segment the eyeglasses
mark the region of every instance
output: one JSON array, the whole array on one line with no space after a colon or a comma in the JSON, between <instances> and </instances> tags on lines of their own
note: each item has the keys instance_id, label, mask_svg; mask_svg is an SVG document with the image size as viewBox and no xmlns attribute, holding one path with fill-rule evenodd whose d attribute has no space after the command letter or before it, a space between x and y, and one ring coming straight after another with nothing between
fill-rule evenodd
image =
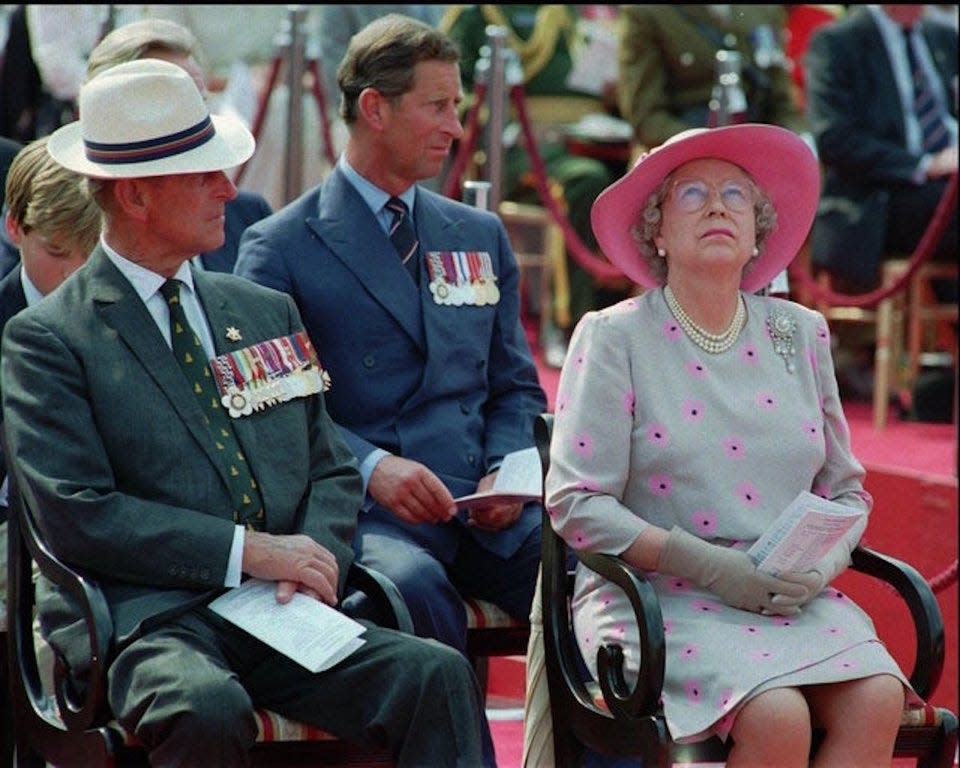
<instances>
[{"instance_id":1,"label":"eyeglasses","mask_svg":"<svg viewBox=\"0 0 960 768\"><path fill-rule=\"evenodd\" d=\"M717 191L725 207L731 211L740 213L749 210L755 201L750 185L744 182L729 180L722 182L718 187L698 179L678 180L671 189L670 196L679 209L686 213L693 213L702 210L710 199L713 191Z\"/></svg>"}]
</instances>

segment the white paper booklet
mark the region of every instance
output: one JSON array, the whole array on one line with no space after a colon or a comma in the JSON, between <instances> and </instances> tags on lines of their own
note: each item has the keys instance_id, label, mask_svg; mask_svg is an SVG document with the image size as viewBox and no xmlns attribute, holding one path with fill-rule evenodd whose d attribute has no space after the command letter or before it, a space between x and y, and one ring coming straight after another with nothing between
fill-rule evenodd
<instances>
[{"instance_id":1,"label":"white paper booklet","mask_svg":"<svg viewBox=\"0 0 960 768\"><path fill-rule=\"evenodd\" d=\"M542 493L542 470L538 451L534 446L507 454L503 460L491 490L467 495L454 499L460 509L504 502L526 502L540 500Z\"/></svg>"},{"instance_id":2,"label":"white paper booklet","mask_svg":"<svg viewBox=\"0 0 960 768\"><path fill-rule=\"evenodd\" d=\"M209 607L218 614L305 667L309 672L319 672L331 667L348 656L365 642L358 636L366 630L364 626L333 608L309 596L297 593L288 604L280 604L275 600L276 583L249 578L238 587L231 589L210 603Z\"/></svg>"},{"instance_id":3,"label":"white paper booklet","mask_svg":"<svg viewBox=\"0 0 960 768\"><path fill-rule=\"evenodd\" d=\"M809 492L800 493L747 552L760 570L776 575L781 572L803 572L812 569L823 557L865 514L860 510L825 499Z\"/></svg>"}]
</instances>

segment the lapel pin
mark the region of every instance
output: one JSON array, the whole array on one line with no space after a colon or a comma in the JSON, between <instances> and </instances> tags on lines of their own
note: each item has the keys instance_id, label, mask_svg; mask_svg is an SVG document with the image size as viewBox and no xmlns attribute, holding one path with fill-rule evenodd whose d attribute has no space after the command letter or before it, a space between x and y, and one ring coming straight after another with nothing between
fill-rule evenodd
<instances>
[{"instance_id":1,"label":"lapel pin","mask_svg":"<svg viewBox=\"0 0 960 768\"><path fill-rule=\"evenodd\" d=\"M242 340L242 336L239 329L233 326L228 326L226 330L226 337L228 341L234 342L238 342Z\"/></svg>"}]
</instances>

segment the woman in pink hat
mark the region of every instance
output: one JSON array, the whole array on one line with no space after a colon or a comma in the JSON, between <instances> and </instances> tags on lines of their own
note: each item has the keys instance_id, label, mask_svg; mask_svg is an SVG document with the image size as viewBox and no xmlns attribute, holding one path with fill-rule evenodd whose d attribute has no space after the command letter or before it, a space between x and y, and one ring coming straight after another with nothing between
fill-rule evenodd
<instances>
[{"instance_id":1,"label":"woman in pink hat","mask_svg":"<svg viewBox=\"0 0 960 768\"><path fill-rule=\"evenodd\" d=\"M663 707L673 740L694 741L716 734L732 743L727 765L807 766L813 723L826 730L816 764L889 766L904 705L921 704L901 670L877 638L868 615L829 584L849 563L849 555L864 531L872 500L863 487L864 469L852 454L832 363L828 328L822 315L790 301L755 294L793 259L808 233L817 203L819 179L817 160L799 136L778 126L748 124L683 132L640 159L632 170L600 195L592 209L592 224L604 254L646 290L642 295L584 317L574 333L559 384L546 499L554 528L572 547L620 555L633 566L650 572L660 599L667 641ZM745 552L792 502L807 492L864 514L843 538L809 568L768 573ZM574 595L575 627L583 656L596 675L596 648L605 642L623 645L629 674L636 678L638 637L626 596L581 566Z\"/></svg>"}]
</instances>

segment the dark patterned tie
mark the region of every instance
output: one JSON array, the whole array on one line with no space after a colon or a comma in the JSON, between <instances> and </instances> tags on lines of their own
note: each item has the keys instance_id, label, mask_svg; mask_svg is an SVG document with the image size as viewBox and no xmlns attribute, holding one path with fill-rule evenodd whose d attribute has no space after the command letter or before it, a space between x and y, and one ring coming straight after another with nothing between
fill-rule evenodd
<instances>
[{"instance_id":1,"label":"dark patterned tie","mask_svg":"<svg viewBox=\"0 0 960 768\"><path fill-rule=\"evenodd\" d=\"M419 242L410 219L407 206L400 198L394 196L389 199L385 206L394 216L388 234L402 262L407 268L416 283L418 281L419 260L417 257Z\"/></svg>"},{"instance_id":2,"label":"dark patterned tie","mask_svg":"<svg viewBox=\"0 0 960 768\"><path fill-rule=\"evenodd\" d=\"M923 150L927 153L935 153L949 146L949 134L945 120L944 108L936 97L926 73L915 52L911 40L912 30L906 27L904 34L913 84L914 102L914 109L921 128Z\"/></svg>"},{"instance_id":3,"label":"dark patterned tie","mask_svg":"<svg viewBox=\"0 0 960 768\"><path fill-rule=\"evenodd\" d=\"M199 400L216 447L230 481L234 507L234 520L245 525L248 530L264 530L265 516L262 499L256 482L252 475L227 413L221 405L219 394L199 338L187 319L180 301L180 280L168 279L159 290L169 306L171 344L176 359Z\"/></svg>"}]
</instances>

